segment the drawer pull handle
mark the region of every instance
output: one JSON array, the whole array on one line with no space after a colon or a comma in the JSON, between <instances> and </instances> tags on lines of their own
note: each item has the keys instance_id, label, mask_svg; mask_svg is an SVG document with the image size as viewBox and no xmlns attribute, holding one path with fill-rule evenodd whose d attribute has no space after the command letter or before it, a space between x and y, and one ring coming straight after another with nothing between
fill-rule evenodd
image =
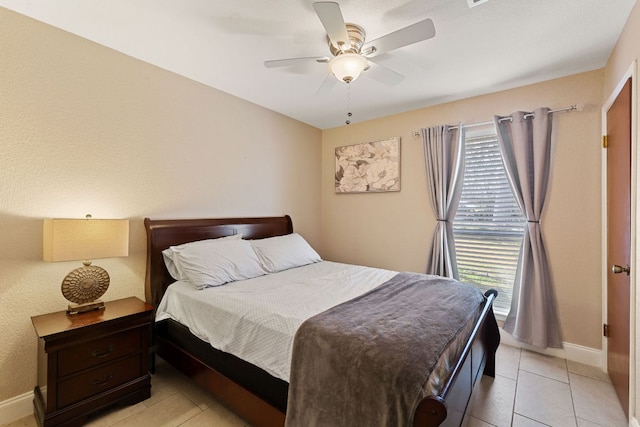
<instances>
[{"instance_id":1,"label":"drawer pull handle","mask_svg":"<svg viewBox=\"0 0 640 427\"><path fill-rule=\"evenodd\" d=\"M91 384L97 387L101 387L107 385L113 377L113 374L111 374L103 381L96 380L94 379Z\"/></svg>"},{"instance_id":2,"label":"drawer pull handle","mask_svg":"<svg viewBox=\"0 0 640 427\"><path fill-rule=\"evenodd\" d=\"M103 352L95 351L92 354L92 356L99 359L108 356L114 350L114 346L112 345L110 346L109 346L107 350Z\"/></svg>"}]
</instances>

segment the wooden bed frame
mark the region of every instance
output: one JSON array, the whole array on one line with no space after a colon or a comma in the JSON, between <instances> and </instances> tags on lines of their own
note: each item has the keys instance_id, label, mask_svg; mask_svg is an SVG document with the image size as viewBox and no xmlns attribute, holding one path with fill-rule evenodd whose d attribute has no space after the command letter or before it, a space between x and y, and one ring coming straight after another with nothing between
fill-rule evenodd
<instances>
[{"instance_id":1,"label":"wooden bed frame","mask_svg":"<svg viewBox=\"0 0 640 427\"><path fill-rule=\"evenodd\" d=\"M254 425L268 427L283 426L285 420L287 383L236 357L219 351L190 334L187 328L171 320L157 323L154 332L154 352L208 390L233 411ZM174 281L165 267L162 251L171 246L193 241L216 238L241 233L245 239L256 239L293 233L292 221L289 216L278 217L208 219L144 220L147 236L147 254L145 292L147 302L155 307L159 304L166 289ZM495 352L499 343L499 334L491 306L498 292L492 290L486 293L487 299L481 315L452 372L439 395L425 398L418 406L414 419L414 426L460 426L475 383L483 374L495 376Z\"/></svg>"}]
</instances>

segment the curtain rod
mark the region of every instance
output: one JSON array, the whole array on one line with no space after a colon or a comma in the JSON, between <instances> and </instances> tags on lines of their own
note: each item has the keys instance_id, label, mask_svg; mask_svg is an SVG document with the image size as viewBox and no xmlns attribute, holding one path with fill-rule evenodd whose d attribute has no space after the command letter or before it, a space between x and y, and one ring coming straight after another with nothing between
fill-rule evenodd
<instances>
[{"instance_id":1,"label":"curtain rod","mask_svg":"<svg viewBox=\"0 0 640 427\"><path fill-rule=\"evenodd\" d=\"M548 114L560 112L583 111L585 105L581 104L575 104L570 106L551 110L548 111ZM463 128L469 128L490 125L495 123L492 121L485 121L487 122L472 123L463 125ZM417 137L421 136L421 131L413 131L413 137ZM508 120L512 120L511 117L506 117L501 119L498 121ZM532 117L533 113L525 114L524 118ZM450 128L458 129L458 126L450 126Z\"/></svg>"}]
</instances>

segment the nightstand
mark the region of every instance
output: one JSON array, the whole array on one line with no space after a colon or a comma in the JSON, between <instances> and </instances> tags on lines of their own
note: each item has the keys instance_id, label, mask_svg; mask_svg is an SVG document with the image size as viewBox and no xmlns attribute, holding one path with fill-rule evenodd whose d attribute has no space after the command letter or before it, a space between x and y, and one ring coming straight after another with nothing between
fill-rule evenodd
<instances>
[{"instance_id":1,"label":"nightstand","mask_svg":"<svg viewBox=\"0 0 640 427\"><path fill-rule=\"evenodd\" d=\"M38 378L34 393L34 412L38 424L45 427L61 425L68 426L83 425L90 414L115 404L133 404L148 398L150 394L149 351L153 313L153 307L134 297L104 303L105 309L70 316L63 311L32 317L32 322L38 337Z\"/></svg>"}]
</instances>

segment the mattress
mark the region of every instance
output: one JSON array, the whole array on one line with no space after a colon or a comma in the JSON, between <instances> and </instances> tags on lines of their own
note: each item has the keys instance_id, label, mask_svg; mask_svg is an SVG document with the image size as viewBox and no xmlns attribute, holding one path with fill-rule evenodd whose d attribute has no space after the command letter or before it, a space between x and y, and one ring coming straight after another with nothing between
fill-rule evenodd
<instances>
[{"instance_id":1,"label":"mattress","mask_svg":"<svg viewBox=\"0 0 640 427\"><path fill-rule=\"evenodd\" d=\"M179 281L169 286L156 312L156 322L172 319L187 327L192 334L219 350L232 354L265 370L270 374L285 381L289 382L291 354L295 332L305 320L334 306L350 300L371 290L395 276L397 272L381 269L324 261L247 280L233 282L222 286L197 290L187 282Z\"/></svg>"},{"instance_id":2,"label":"mattress","mask_svg":"<svg viewBox=\"0 0 640 427\"><path fill-rule=\"evenodd\" d=\"M229 283L222 286L198 290L187 282L179 281L169 285L156 312L156 322L171 319L187 327L192 334L216 349L231 354L260 368L277 378L289 383L294 336L300 325L306 320L330 308L368 292L396 276L398 272L387 270L326 261L316 263L250 279ZM482 310L480 305L473 317L457 336L452 338L449 346L442 354L424 386L424 395L437 395L446 381L464 347Z\"/></svg>"}]
</instances>

